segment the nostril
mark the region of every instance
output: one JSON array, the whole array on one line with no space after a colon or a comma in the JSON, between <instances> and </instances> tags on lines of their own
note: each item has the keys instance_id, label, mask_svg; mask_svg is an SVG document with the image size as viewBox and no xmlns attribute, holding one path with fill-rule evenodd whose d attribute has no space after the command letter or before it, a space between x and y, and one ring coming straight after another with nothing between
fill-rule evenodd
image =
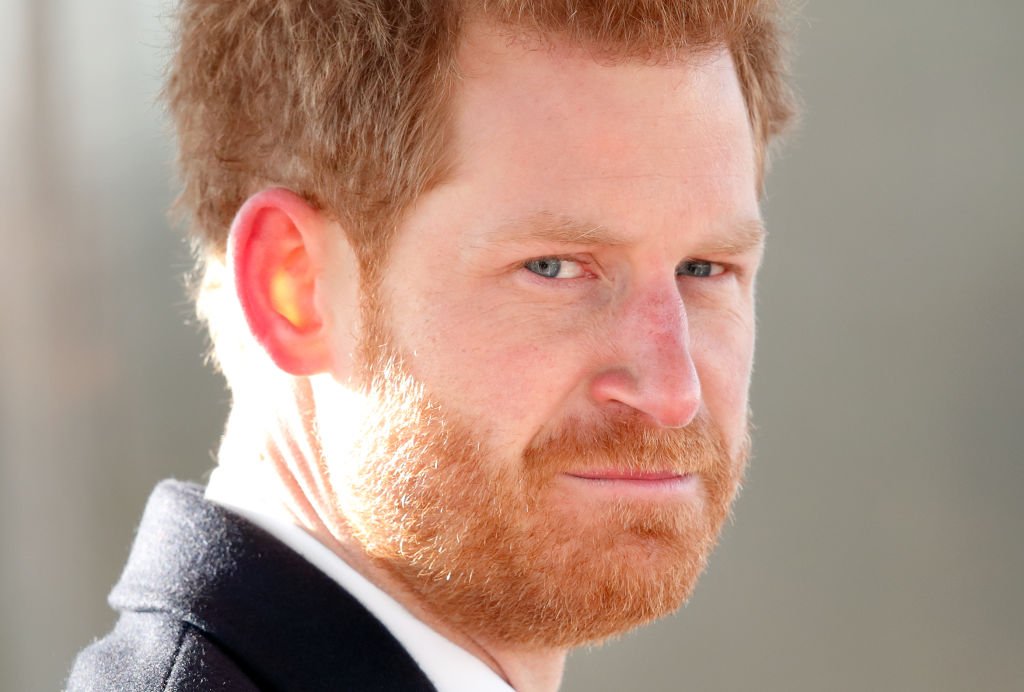
<instances>
[{"instance_id":1,"label":"nostril","mask_svg":"<svg viewBox=\"0 0 1024 692\"><path fill-rule=\"evenodd\" d=\"M590 397L598 405L606 408L626 407L648 419L660 427L675 428L688 426L697 414L701 404L701 393L700 384L691 362L686 367L670 376L652 373L646 378L639 378L629 370L622 368L603 372L594 377L590 384Z\"/></svg>"},{"instance_id":2,"label":"nostril","mask_svg":"<svg viewBox=\"0 0 1024 692\"><path fill-rule=\"evenodd\" d=\"M669 428L680 428L688 426L695 418L700 407L700 399L699 395L695 397L686 397L663 407L660 411L652 410L649 414L659 426Z\"/></svg>"},{"instance_id":3,"label":"nostril","mask_svg":"<svg viewBox=\"0 0 1024 692\"><path fill-rule=\"evenodd\" d=\"M591 398L599 404L612 403L617 403L631 406L630 402L634 398L632 393L638 389L638 384L630 373L624 369L615 369L600 373L591 381L590 390Z\"/></svg>"}]
</instances>

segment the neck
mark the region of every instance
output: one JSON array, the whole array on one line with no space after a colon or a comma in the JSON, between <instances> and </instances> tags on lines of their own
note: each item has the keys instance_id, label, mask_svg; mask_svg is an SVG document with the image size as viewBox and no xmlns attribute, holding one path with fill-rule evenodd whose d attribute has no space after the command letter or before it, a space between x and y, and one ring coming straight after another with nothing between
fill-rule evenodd
<instances>
[{"instance_id":1,"label":"neck","mask_svg":"<svg viewBox=\"0 0 1024 692\"><path fill-rule=\"evenodd\" d=\"M218 454L218 465L245 469L244 473L234 474L232 482L245 484L241 491L254 509L276 516L302 528L431 628L481 660L519 692L544 692L557 690L562 677L567 651L562 649L536 648L486 640L451 626L431 611L418 595L382 566L371 559L352 535L331 489L326 465L323 460L314 425L314 403L308 380L295 381L292 397L275 397L278 403L286 399L288 403L270 416L252 415L237 406L233 408Z\"/></svg>"}]
</instances>

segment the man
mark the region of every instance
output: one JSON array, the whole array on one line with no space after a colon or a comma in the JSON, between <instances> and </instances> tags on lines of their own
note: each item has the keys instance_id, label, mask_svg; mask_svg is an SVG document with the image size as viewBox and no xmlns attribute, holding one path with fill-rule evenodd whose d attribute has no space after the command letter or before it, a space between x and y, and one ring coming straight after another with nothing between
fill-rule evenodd
<instances>
[{"instance_id":1,"label":"man","mask_svg":"<svg viewBox=\"0 0 1024 692\"><path fill-rule=\"evenodd\" d=\"M728 512L748 454L747 397L754 341L754 282L765 238L758 203L767 146L792 114L780 60L778 8L771 1L413 2L185 0L167 94L179 137L184 186L181 203L192 219L204 271L197 303L234 396L230 419L208 488L165 482L152 497L127 567L110 600L122 615L114 631L79 655L68 686L77 689L546 690L557 689L568 649L607 638L674 611L689 596Z\"/></svg>"}]
</instances>

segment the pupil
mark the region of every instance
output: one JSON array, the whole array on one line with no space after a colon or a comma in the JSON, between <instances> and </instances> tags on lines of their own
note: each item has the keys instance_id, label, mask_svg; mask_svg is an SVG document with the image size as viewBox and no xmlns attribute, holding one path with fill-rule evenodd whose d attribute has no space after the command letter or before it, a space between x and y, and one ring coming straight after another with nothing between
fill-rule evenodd
<instances>
[{"instance_id":1,"label":"pupil","mask_svg":"<svg viewBox=\"0 0 1024 692\"><path fill-rule=\"evenodd\" d=\"M558 260L546 259L542 259L535 262L535 266L538 273L548 278L552 278L558 274L560 267L560 263Z\"/></svg>"},{"instance_id":2,"label":"pupil","mask_svg":"<svg viewBox=\"0 0 1024 692\"><path fill-rule=\"evenodd\" d=\"M709 263L701 262L688 262L686 266L686 270L691 276L700 277L706 277L710 275L711 267Z\"/></svg>"}]
</instances>

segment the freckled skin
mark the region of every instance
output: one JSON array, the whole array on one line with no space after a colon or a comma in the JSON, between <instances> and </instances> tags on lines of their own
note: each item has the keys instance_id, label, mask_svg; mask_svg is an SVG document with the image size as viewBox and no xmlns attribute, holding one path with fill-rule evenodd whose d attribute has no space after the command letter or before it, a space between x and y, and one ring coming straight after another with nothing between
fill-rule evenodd
<instances>
[{"instance_id":1,"label":"freckled skin","mask_svg":"<svg viewBox=\"0 0 1024 692\"><path fill-rule=\"evenodd\" d=\"M695 395L734 449L745 433L748 388L754 338L753 291L760 251L712 260L736 263L743 271L722 280L675 276L676 265L735 223L759 218L752 136L732 63L726 51L693 63L600 65L570 49L528 51L493 40L478 28L460 54L464 77L456 95L454 141L457 165L449 180L419 199L397 236L382 287L398 347L411 356L410 371L455 410L489 429L495 447L514 453L566 418L591 419L613 409L631 409L669 424ZM523 246L492 246L481 239L487 231L540 210L602 223L627 238L622 246L577 248L532 242ZM548 287L523 273L522 263L537 256L582 255L595 271L591 277ZM614 393L631 387L636 395L623 403Z\"/></svg>"}]
</instances>

